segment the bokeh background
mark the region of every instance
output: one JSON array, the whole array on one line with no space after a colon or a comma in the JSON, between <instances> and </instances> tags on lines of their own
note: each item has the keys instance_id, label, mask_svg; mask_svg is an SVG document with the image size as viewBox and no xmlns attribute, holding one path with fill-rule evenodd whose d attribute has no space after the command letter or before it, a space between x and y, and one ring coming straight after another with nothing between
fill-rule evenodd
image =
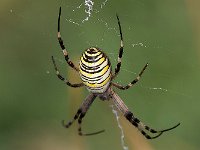
<instances>
[{"instance_id":1,"label":"bokeh background","mask_svg":"<svg viewBox=\"0 0 200 150\"><path fill-rule=\"evenodd\" d=\"M77 122L69 129L62 128L61 120L70 120L88 93L85 88L75 89L68 87L57 78L50 59L53 54L63 75L72 82L80 82L79 77L64 61L57 39L57 23L58 9L62 5L61 33L72 60L77 64L81 53L90 46L97 46L103 49L111 60L113 67L116 65L119 46L119 33L115 13L119 14L123 32L125 46L121 72L115 81L123 85L135 78L145 63L149 62L149 67L138 84L126 91L115 90L134 113L139 118L145 123L157 129L169 128L180 121L182 125L154 140L146 140L137 129L132 126L120 115L120 120L125 136L125 144L132 150L199 150L200 146L199 140L200 132L200 102L199 98L200 80L200 0L169 0L165 1L155 0L102 0L94 1L93 10L88 21L81 22L89 15L84 11L88 9L82 0L65 0L47 1L33 0L0 0L0 7L0 131L0 150L7 150L99 150L122 149L121 140L121 133L111 107L112 103L107 101L103 102L97 98L84 119L83 130L88 132L100 129L106 129L105 133L90 137L81 137L77 135Z\"/></svg>"}]
</instances>

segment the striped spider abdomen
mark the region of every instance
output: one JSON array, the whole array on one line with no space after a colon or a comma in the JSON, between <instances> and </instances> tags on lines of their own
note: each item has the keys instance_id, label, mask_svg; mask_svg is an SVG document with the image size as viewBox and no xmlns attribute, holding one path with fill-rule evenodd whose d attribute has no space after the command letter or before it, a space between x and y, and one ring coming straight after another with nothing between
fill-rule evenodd
<instances>
[{"instance_id":1,"label":"striped spider abdomen","mask_svg":"<svg viewBox=\"0 0 200 150\"><path fill-rule=\"evenodd\" d=\"M106 55L106 54L102 52L99 48L95 47L90 47L84 51L80 59L79 68L79 72L81 79L89 91L93 93L104 93L108 88L110 84L111 78L111 67L109 59Z\"/></svg>"}]
</instances>

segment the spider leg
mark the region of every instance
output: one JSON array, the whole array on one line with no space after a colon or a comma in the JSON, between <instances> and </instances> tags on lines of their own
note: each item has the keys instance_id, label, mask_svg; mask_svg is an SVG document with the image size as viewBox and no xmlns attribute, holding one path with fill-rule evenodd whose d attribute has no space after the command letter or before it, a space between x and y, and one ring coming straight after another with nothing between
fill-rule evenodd
<instances>
[{"instance_id":1,"label":"spider leg","mask_svg":"<svg viewBox=\"0 0 200 150\"><path fill-rule=\"evenodd\" d=\"M148 65L148 62L143 68L137 77L131 82L127 85L125 86L115 83L112 82L111 84L116 87L122 90L125 90L130 88L131 87L140 80L141 77Z\"/></svg>"},{"instance_id":2,"label":"spider leg","mask_svg":"<svg viewBox=\"0 0 200 150\"><path fill-rule=\"evenodd\" d=\"M69 121L66 125L63 120L63 123L64 127L69 128L76 119L78 119L78 126L79 124L78 130L78 134L82 136L86 136L98 134L104 132L104 130L99 131L90 133L82 133L82 127L81 129L82 120L84 117L89 108L97 96L91 93L91 94L87 96L85 100L84 100L82 104L75 115L72 121Z\"/></svg>"},{"instance_id":3,"label":"spider leg","mask_svg":"<svg viewBox=\"0 0 200 150\"><path fill-rule=\"evenodd\" d=\"M169 128L162 130L158 130L158 131L149 127L149 126L143 124L138 118L134 117L133 113L129 111L124 115L128 121L136 127L137 127L140 132L148 139L154 139L158 137L164 133L164 132L169 131L179 126L181 124L179 123L176 125L170 128ZM154 134L156 133L158 135L154 136L151 136L149 135L144 131L145 129L150 132Z\"/></svg>"},{"instance_id":4,"label":"spider leg","mask_svg":"<svg viewBox=\"0 0 200 150\"><path fill-rule=\"evenodd\" d=\"M68 52L67 51L64 45L63 41L61 37L60 28L60 22L61 10L61 6L59 10L58 23L58 30L57 37L61 48L66 61L70 67L71 67L78 72L79 70L69 58Z\"/></svg>"},{"instance_id":5,"label":"spider leg","mask_svg":"<svg viewBox=\"0 0 200 150\"><path fill-rule=\"evenodd\" d=\"M81 126L82 120L85 115L85 113L81 113L78 120L79 127L78 130L78 134L81 136L86 136L95 135L103 132L106 130L101 130L96 132L88 133L82 133L82 129Z\"/></svg>"},{"instance_id":6,"label":"spider leg","mask_svg":"<svg viewBox=\"0 0 200 150\"><path fill-rule=\"evenodd\" d=\"M115 73L113 74L112 79L114 79L116 77L120 70L121 64L121 60L123 53L123 47L124 47L123 43L123 39L121 26L119 18L117 14L116 15L118 22L119 29L120 33L120 40L121 38L120 43L120 47L118 57L118 61L117 65L115 69Z\"/></svg>"},{"instance_id":7,"label":"spider leg","mask_svg":"<svg viewBox=\"0 0 200 150\"><path fill-rule=\"evenodd\" d=\"M130 112L128 108L117 94L112 90L111 91L111 97L113 100L113 101L117 107L123 114L126 119L133 125L148 139L154 139L158 137L164 133L165 132L173 129L179 126L181 124L179 123L176 125L170 128L162 130L158 130L158 131L153 129L148 126L144 125L139 119L134 116L132 112ZM150 133L157 134L156 136L151 136L146 133L145 130L149 131Z\"/></svg>"},{"instance_id":8,"label":"spider leg","mask_svg":"<svg viewBox=\"0 0 200 150\"><path fill-rule=\"evenodd\" d=\"M68 86L75 87L75 88L84 86L84 84L83 83L73 84L69 82L61 75L60 74L59 70L58 69L53 56L52 55L52 60L54 67L54 68L56 72L57 77L68 85Z\"/></svg>"},{"instance_id":9,"label":"spider leg","mask_svg":"<svg viewBox=\"0 0 200 150\"><path fill-rule=\"evenodd\" d=\"M74 120L69 121L66 125L64 122L64 119L62 122L63 126L67 128L69 128L73 123L76 119L78 119L79 116L81 112L81 109L78 109L78 110L73 119Z\"/></svg>"}]
</instances>

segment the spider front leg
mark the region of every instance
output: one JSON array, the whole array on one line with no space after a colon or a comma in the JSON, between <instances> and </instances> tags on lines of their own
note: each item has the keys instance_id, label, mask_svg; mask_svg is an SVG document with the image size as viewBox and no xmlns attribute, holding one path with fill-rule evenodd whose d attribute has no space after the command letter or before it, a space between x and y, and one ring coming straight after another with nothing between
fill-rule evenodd
<instances>
[{"instance_id":1,"label":"spider front leg","mask_svg":"<svg viewBox=\"0 0 200 150\"><path fill-rule=\"evenodd\" d=\"M67 51L64 45L63 41L61 37L60 28L60 22L61 10L61 6L59 10L58 23L58 32L57 37L61 48L66 61L70 67L71 67L78 72L79 70L69 58L68 52Z\"/></svg>"},{"instance_id":2,"label":"spider front leg","mask_svg":"<svg viewBox=\"0 0 200 150\"><path fill-rule=\"evenodd\" d=\"M84 84L83 83L73 84L69 82L61 75L60 74L56 64L53 56L52 55L52 60L56 73L57 77L68 85L68 86L77 88L80 87L84 86Z\"/></svg>"},{"instance_id":3,"label":"spider front leg","mask_svg":"<svg viewBox=\"0 0 200 150\"><path fill-rule=\"evenodd\" d=\"M78 119L78 125L79 123L78 131L79 135L84 136L94 135L97 134L104 132L104 130L99 131L91 133L82 133L82 127L81 129L82 120L84 117L89 108L97 96L91 93L83 102L82 104L75 115L72 121L71 121L66 124L65 124L63 120L63 126L67 128L69 128L76 119Z\"/></svg>"},{"instance_id":4,"label":"spider front leg","mask_svg":"<svg viewBox=\"0 0 200 150\"><path fill-rule=\"evenodd\" d=\"M148 65L148 62L143 68L139 74L136 78L137 79L135 79L127 85L125 86L115 83L112 82L111 84L116 87L122 90L124 90L128 89L134 85L134 84L138 82L144 72Z\"/></svg>"},{"instance_id":5,"label":"spider front leg","mask_svg":"<svg viewBox=\"0 0 200 150\"><path fill-rule=\"evenodd\" d=\"M118 57L118 61L117 65L115 69L115 73L113 74L112 79L114 79L116 77L120 70L121 64L121 60L123 53L123 47L124 47L123 43L123 39L121 26L120 21L118 15L116 15L118 22L119 29L120 33L120 40L121 38L120 43L120 47Z\"/></svg>"}]
</instances>

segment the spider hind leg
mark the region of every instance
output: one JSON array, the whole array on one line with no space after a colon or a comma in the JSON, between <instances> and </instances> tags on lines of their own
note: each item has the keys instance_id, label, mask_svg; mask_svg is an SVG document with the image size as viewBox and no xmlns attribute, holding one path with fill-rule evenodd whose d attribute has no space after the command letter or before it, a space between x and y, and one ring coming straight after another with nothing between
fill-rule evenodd
<instances>
[{"instance_id":1,"label":"spider hind leg","mask_svg":"<svg viewBox=\"0 0 200 150\"><path fill-rule=\"evenodd\" d=\"M81 126L82 122L82 120L84 117L89 108L97 96L96 95L91 93L92 94L89 94L83 102L82 104L75 115L73 119L66 124L65 125L64 120L62 123L65 128L68 128L72 125L74 121L78 119L78 126L79 124L78 130L78 134L82 136L88 136L98 134L103 132L106 130L101 130L96 132L88 133L83 133L82 130Z\"/></svg>"},{"instance_id":2,"label":"spider hind leg","mask_svg":"<svg viewBox=\"0 0 200 150\"><path fill-rule=\"evenodd\" d=\"M134 117L133 113L129 111L129 112L126 113L128 114L125 114L126 119L132 124L136 127L137 127L140 132L148 139L154 139L158 137L164 133L164 132L169 131L179 126L181 124L179 123L176 125L170 128L169 128L162 130L157 130L153 129L148 126L143 124L138 118ZM151 136L146 133L145 130L146 130L151 133L156 134L158 135L155 136Z\"/></svg>"},{"instance_id":3,"label":"spider hind leg","mask_svg":"<svg viewBox=\"0 0 200 150\"><path fill-rule=\"evenodd\" d=\"M102 130L90 133L83 133L82 130L81 126L82 120L82 118L86 115L83 113L81 114L80 115L78 121L79 126L78 130L78 134L81 136L89 136L99 134L105 131L106 130Z\"/></svg>"},{"instance_id":4,"label":"spider hind leg","mask_svg":"<svg viewBox=\"0 0 200 150\"><path fill-rule=\"evenodd\" d=\"M62 121L62 125L66 128L69 128L73 123L77 118L78 120L78 118L82 111L80 110L82 109L78 109L78 110L73 119L74 120L69 121L66 125L63 119Z\"/></svg>"}]
</instances>

